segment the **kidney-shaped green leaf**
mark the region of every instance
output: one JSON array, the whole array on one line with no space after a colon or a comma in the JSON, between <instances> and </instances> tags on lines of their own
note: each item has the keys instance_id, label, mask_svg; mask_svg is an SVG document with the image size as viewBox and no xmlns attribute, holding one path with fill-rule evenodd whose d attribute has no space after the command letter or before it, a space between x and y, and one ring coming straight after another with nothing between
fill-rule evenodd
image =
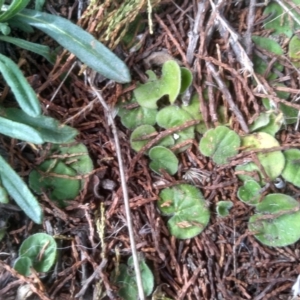
<instances>
[{"instance_id":1,"label":"kidney-shaped green leaf","mask_svg":"<svg viewBox=\"0 0 300 300\"><path fill-rule=\"evenodd\" d=\"M240 200L250 205L256 205L259 203L261 188L257 181L253 180L248 180L244 182L244 185L239 188L238 191L237 195Z\"/></svg>"},{"instance_id":2,"label":"kidney-shaped green leaf","mask_svg":"<svg viewBox=\"0 0 300 300\"><path fill-rule=\"evenodd\" d=\"M296 242L300 239L300 218L299 203L293 198L284 194L268 194L263 200L263 201L256 206L256 214L250 218L248 226L250 231L254 233L256 238L262 243L268 246L277 247L282 247L290 245Z\"/></svg>"},{"instance_id":3,"label":"kidney-shaped green leaf","mask_svg":"<svg viewBox=\"0 0 300 300\"><path fill-rule=\"evenodd\" d=\"M298 187L300 187L300 150L296 149L290 149L283 152L285 159L286 163L282 173L282 177L287 181L292 183L293 184Z\"/></svg>"},{"instance_id":4,"label":"kidney-shaped green leaf","mask_svg":"<svg viewBox=\"0 0 300 300\"><path fill-rule=\"evenodd\" d=\"M18 273L23 275L25 276L29 276L31 273L30 267L31 268L32 266L33 268L31 259L25 256L24 257L20 257L16 260L14 264L14 268Z\"/></svg>"},{"instance_id":5,"label":"kidney-shaped green leaf","mask_svg":"<svg viewBox=\"0 0 300 300\"><path fill-rule=\"evenodd\" d=\"M199 146L200 151L203 155L211 157L215 163L219 165L227 163L227 159L236 155L237 154L241 143L240 138L234 131L224 126L218 126L217 128L208 130L200 141Z\"/></svg>"},{"instance_id":6,"label":"kidney-shaped green leaf","mask_svg":"<svg viewBox=\"0 0 300 300\"><path fill-rule=\"evenodd\" d=\"M127 266L124 264L120 264L119 269L119 275L118 273L115 280L115 284L119 286L118 293L121 299L128 300L133 300L138 299L138 290L137 286L136 279L134 272L133 258L131 256L128 260ZM154 277L150 269L147 265L144 260L139 260L139 267L140 269L143 288L145 295L148 296L152 293L154 285Z\"/></svg>"},{"instance_id":7,"label":"kidney-shaped green leaf","mask_svg":"<svg viewBox=\"0 0 300 300\"><path fill-rule=\"evenodd\" d=\"M31 262L34 269L38 272L48 272L54 264L56 257L57 245L53 237L45 233L37 233L30 236L25 240L23 242L19 250L19 257L27 257ZM18 262L14 267L16 269L20 267ZM22 270L18 270L20 273L26 275L21 271L24 271L24 264ZM25 267L29 265L27 260Z\"/></svg>"},{"instance_id":8,"label":"kidney-shaped green leaf","mask_svg":"<svg viewBox=\"0 0 300 300\"><path fill-rule=\"evenodd\" d=\"M218 203L217 201L216 209L217 215L220 217L227 217L229 214L229 210L233 207L233 203L230 201L219 201Z\"/></svg>"},{"instance_id":9,"label":"kidney-shaped green leaf","mask_svg":"<svg viewBox=\"0 0 300 300\"><path fill-rule=\"evenodd\" d=\"M201 233L209 222L210 214L202 194L199 189L191 185L185 184L181 184L162 190L159 196L158 206L163 215L173 216L168 220L168 227L172 235L180 239L186 239L191 238Z\"/></svg>"},{"instance_id":10,"label":"kidney-shaped green leaf","mask_svg":"<svg viewBox=\"0 0 300 300\"><path fill-rule=\"evenodd\" d=\"M38 194L49 191L49 198L59 202L60 206L65 206L64 200L73 200L79 193L81 186L81 182L79 179L71 178L77 175L75 170L65 164L62 161L58 161L53 159L50 159L43 162L37 169L32 171L29 176L29 184L32 189ZM64 174L65 178L57 177ZM39 170L45 173L46 174L41 174ZM51 173L49 175L46 173Z\"/></svg>"},{"instance_id":11,"label":"kidney-shaped green leaf","mask_svg":"<svg viewBox=\"0 0 300 300\"><path fill-rule=\"evenodd\" d=\"M280 176L285 164L285 159L283 153L280 151L271 151L273 152L259 153L258 152L257 156L265 171L268 176L273 180L279 176ZM248 135L242 138L242 146L248 151L254 149L266 149L279 146L279 143L274 137L267 133L262 132L258 132L250 135Z\"/></svg>"},{"instance_id":12,"label":"kidney-shaped green leaf","mask_svg":"<svg viewBox=\"0 0 300 300\"><path fill-rule=\"evenodd\" d=\"M114 53L98 41L90 34L68 20L58 16L45 13L33 10L24 9L15 16L11 21L17 21L28 24L39 29L54 39L65 48L77 56L81 61L94 70L106 77L120 83L125 83L131 80L129 70L124 62L117 57Z\"/></svg>"},{"instance_id":13,"label":"kidney-shaped green leaf","mask_svg":"<svg viewBox=\"0 0 300 300\"><path fill-rule=\"evenodd\" d=\"M152 160L149 166L155 172L159 174L161 174L161 169L165 170L167 172L171 175L173 175L177 172L178 168L178 160L174 153L170 150L162 146L158 146L151 148L149 152L149 156Z\"/></svg>"},{"instance_id":14,"label":"kidney-shaped green leaf","mask_svg":"<svg viewBox=\"0 0 300 300\"><path fill-rule=\"evenodd\" d=\"M150 79L147 83L139 85L134 91L134 95L138 103L143 107L153 109L157 108L156 102L161 98L168 94L170 103L173 104L175 101L180 91L181 85L181 70L177 62L173 60L169 60L163 64L162 71L162 75L160 79L155 79L152 74Z\"/></svg>"},{"instance_id":15,"label":"kidney-shaped green leaf","mask_svg":"<svg viewBox=\"0 0 300 300\"><path fill-rule=\"evenodd\" d=\"M157 124L161 127L166 129L182 125L186 123L188 121L193 120L193 118L188 112L181 108L176 106L169 106L164 108L159 111L156 117ZM179 144L187 140L195 138L194 137L194 126L192 126L176 133L172 136L175 140L175 145ZM185 151L187 147L183 147L179 149L179 152Z\"/></svg>"}]
</instances>

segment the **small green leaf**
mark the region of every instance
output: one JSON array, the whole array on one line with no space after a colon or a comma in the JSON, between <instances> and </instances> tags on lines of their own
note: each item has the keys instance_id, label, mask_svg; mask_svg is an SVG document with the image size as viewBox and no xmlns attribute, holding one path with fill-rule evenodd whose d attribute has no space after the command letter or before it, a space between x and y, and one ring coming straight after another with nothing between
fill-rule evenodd
<instances>
[{"instance_id":1,"label":"small green leaf","mask_svg":"<svg viewBox=\"0 0 300 300\"><path fill-rule=\"evenodd\" d=\"M157 146L152 148L151 148L149 152L149 157L150 157L152 161L149 166L155 172L159 174L161 174L160 170L162 169L169 173L170 175L174 175L177 172L178 168L178 160L177 158L172 151L162 146Z\"/></svg>"},{"instance_id":2,"label":"small green leaf","mask_svg":"<svg viewBox=\"0 0 300 300\"><path fill-rule=\"evenodd\" d=\"M284 123L287 124L293 124L297 121L299 110L296 109L292 107L286 105L282 103L279 103L278 107L281 112L283 113L284 117ZM281 99L289 100L287 99L290 97L290 93L282 91L276 91L276 95ZM263 97L262 102L264 106L267 110L271 110L273 109L271 106L270 100L266 98L264 98ZM285 85L280 83L277 83L273 85L275 86L286 87Z\"/></svg>"},{"instance_id":3,"label":"small green leaf","mask_svg":"<svg viewBox=\"0 0 300 300\"><path fill-rule=\"evenodd\" d=\"M257 205L259 202L261 190L262 190L260 185L256 182L258 181L250 180L246 180L248 181L245 181L243 186L241 186L238 190L237 195L239 199L247 204L252 205Z\"/></svg>"},{"instance_id":4,"label":"small green leaf","mask_svg":"<svg viewBox=\"0 0 300 300\"><path fill-rule=\"evenodd\" d=\"M219 217L227 217L229 214L229 210L233 207L233 203L230 201L219 201L216 206L216 211Z\"/></svg>"},{"instance_id":5,"label":"small green leaf","mask_svg":"<svg viewBox=\"0 0 300 300\"><path fill-rule=\"evenodd\" d=\"M181 83L180 94L184 93L189 87L192 84L193 78L192 72L189 69L181 67L180 69L181 71Z\"/></svg>"},{"instance_id":6,"label":"small green leaf","mask_svg":"<svg viewBox=\"0 0 300 300\"><path fill-rule=\"evenodd\" d=\"M0 108L0 114L7 119L12 121L18 125L15 126L20 126L18 133L23 134L22 137L17 138L30 142L34 136L34 133L31 133L26 130L28 126L34 131L37 131L38 137L42 141L36 140L32 143L38 144L43 142L60 143L66 143L71 141L79 132L75 129L66 125L62 125L56 120L50 117L43 116L31 117L25 113L21 110L16 108ZM6 135L10 132L14 132L18 127L13 126ZM24 127L24 130L21 129ZM1 133L1 126L0 131Z\"/></svg>"},{"instance_id":7,"label":"small green leaf","mask_svg":"<svg viewBox=\"0 0 300 300\"><path fill-rule=\"evenodd\" d=\"M10 59L4 55L0 54L0 71L5 80L10 87L17 101L24 112L33 117L37 116L41 114L41 110L40 103L34 91L25 78L23 74L17 65Z\"/></svg>"},{"instance_id":8,"label":"small green leaf","mask_svg":"<svg viewBox=\"0 0 300 300\"><path fill-rule=\"evenodd\" d=\"M293 198L287 195L281 194L268 194L263 200L263 201L256 206L256 211L257 213L250 218L248 225L249 230L254 233L256 238L262 243L268 246L275 247L282 247L290 245L298 241L300 237L300 224L299 220L300 218L299 203Z\"/></svg>"},{"instance_id":9,"label":"small green leaf","mask_svg":"<svg viewBox=\"0 0 300 300\"><path fill-rule=\"evenodd\" d=\"M252 180L252 179L261 184L264 184L264 177L261 173L258 166L254 163L252 162L250 162L245 164L236 166L235 170L239 179L243 181Z\"/></svg>"},{"instance_id":10,"label":"small green leaf","mask_svg":"<svg viewBox=\"0 0 300 300\"><path fill-rule=\"evenodd\" d=\"M131 81L129 70L124 62L119 59L115 54L98 41L90 34L68 20L58 16L32 10L24 9L15 16L12 20L22 22L30 25L39 29L57 41L62 46L78 57L81 61L94 70L106 77L120 83L125 83Z\"/></svg>"},{"instance_id":11,"label":"small green leaf","mask_svg":"<svg viewBox=\"0 0 300 300\"><path fill-rule=\"evenodd\" d=\"M43 219L43 213L42 209L40 205L27 186L24 182L19 176L0 155L0 176L4 187L8 193L15 201L24 212L30 218L36 223L41 224Z\"/></svg>"},{"instance_id":12,"label":"small green leaf","mask_svg":"<svg viewBox=\"0 0 300 300\"><path fill-rule=\"evenodd\" d=\"M284 156L281 151L272 151L274 152L258 153L257 156L264 169L266 173L272 181L280 175L285 165L285 160ZM266 149L274 147L280 147L279 142L273 137L269 134L263 132L260 132L249 135L242 137L242 147L248 151L256 149Z\"/></svg>"},{"instance_id":13,"label":"small green leaf","mask_svg":"<svg viewBox=\"0 0 300 300\"><path fill-rule=\"evenodd\" d=\"M290 182L295 185L295 186L300 187L300 150L296 149L290 149L283 152L285 159L286 163L281 175L286 181Z\"/></svg>"},{"instance_id":14,"label":"small green leaf","mask_svg":"<svg viewBox=\"0 0 300 300\"><path fill-rule=\"evenodd\" d=\"M5 118L0 117L0 133L9 136L9 137L18 139L31 143L37 144L41 144L44 142L38 131L31 127L27 125L9 120Z\"/></svg>"},{"instance_id":15,"label":"small green leaf","mask_svg":"<svg viewBox=\"0 0 300 300\"><path fill-rule=\"evenodd\" d=\"M150 79L147 83L139 85L134 91L134 95L137 101L141 106L146 108L153 109L157 108L156 102L161 98L168 94L170 103L173 104L179 94L181 86L181 71L179 66L177 62L173 60L169 60L163 64L162 71L162 75L160 79L155 80L153 75L148 79Z\"/></svg>"},{"instance_id":16,"label":"small green leaf","mask_svg":"<svg viewBox=\"0 0 300 300\"><path fill-rule=\"evenodd\" d=\"M55 61L55 56L51 54L50 49L48 46L42 45L39 44L26 41L26 40L8 36L4 36L0 35L0 40L13 44L19 47L32 52L40 55L47 59L50 63L54 63Z\"/></svg>"},{"instance_id":17,"label":"small green leaf","mask_svg":"<svg viewBox=\"0 0 300 300\"><path fill-rule=\"evenodd\" d=\"M67 166L73 168L71 169L75 170L77 175L84 175L90 173L93 169L93 163L91 158L90 157L87 147L82 143L77 143L79 144L71 145L53 145L51 152L54 154L58 154L62 157L64 157L63 161Z\"/></svg>"},{"instance_id":18,"label":"small green leaf","mask_svg":"<svg viewBox=\"0 0 300 300\"><path fill-rule=\"evenodd\" d=\"M122 299L127 300L134 300L138 299L138 291L135 274L134 273L133 260L131 256L128 260L127 265L121 263L119 267L119 272L116 276L115 280L115 284L119 286L118 294ZM144 290L145 296L149 296L152 292L154 287L154 277L150 269L147 265L144 260L139 260L139 266L141 274L142 284Z\"/></svg>"},{"instance_id":19,"label":"small green leaf","mask_svg":"<svg viewBox=\"0 0 300 300\"><path fill-rule=\"evenodd\" d=\"M141 150L149 141L153 139L154 136L152 136L146 139L145 138L149 135L156 133L156 129L153 126L149 125L142 125L138 127L132 132L132 133L130 137L130 142L131 148L137 152Z\"/></svg>"},{"instance_id":20,"label":"small green leaf","mask_svg":"<svg viewBox=\"0 0 300 300\"><path fill-rule=\"evenodd\" d=\"M300 51L299 53L300 47L300 38L296 35L294 36L293 36L289 43L288 55L295 67L298 68L300 67Z\"/></svg>"},{"instance_id":21,"label":"small green leaf","mask_svg":"<svg viewBox=\"0 0 300 300\"><path fill-rule=\"evenodd\" d=\"M5 38L5 36L10 34L11 30L7 23L0 23L0 30L1 32L4 36ZM0 35L1 38L3 36L1 35Z\"/></svg>"},{"instance_id":22,"label":"small green leaf","mask_svg":"<svg viewBox=\"0 0 300 300\"><path fill-rule=\"evenodd\" d=\"M30 236L25 240L23 242L19 250L19 254L20 258L26 257L30 260L31 264L27 261L22 260L22 268L20 262L16 262L14 267L20 274L27 275L29 270L24 268L32 266L38 272L48 272L54 264L56 257L57 246L55 241L53 237L47 234L43 233L37 233Z\"/></svg>"},{"instance_id":23,"label":"small green leaf","mask_svg":"<svg viewBox=\"0 0 300 300\"><path fill-rule=\"evenodd\" d=\"M264 24L264 28L267 29L272 29L273 33L274 34L279 35L283 33L284 34L288 37L292 37L292 36L296 30L300 28L299 24L297 22L291 21L291 17L289 15L279 4L274 2L269 2L264 11L264 15L271 15L271 19L267 18ZM297 12L298 11L294 9L287 3L285 3L286 7L291 10L294 16L299 20L300 16ZM298 0L294 0L290 2L292 2L296 5L300 5L300 1Z\"/></svg>"},{"instance_id":24,"label":"small green leaf","mask_svg":"<svg viewBox=\"0 0 300 300\"><path fill-rule=\"evenodd\" d=\"M256 131L270 123L270 114L268 113L260 113L259 115L249 127L250 132L252 132Z\"/></svg>"},{"instance_id":25,"label":"small green leaf","mask_svg":"<svg viewBox=\"0 0 300 300\"><path fill-rule=\"evenodd\" d=\"M5 10L3 9L4 7L1 7L2 12L4 10L0 15L0 22L4 22L9 20L19 12L21 11L29 4L30 0L13 0L11 4L9 6L5 6Z\"/></svg>"},{"instance_id":26,"label":"small green leaf","mask_svg":"<svg viewBox=\"0 0 300 300\"><path fill-rule=\"evenodd\" d=\"M75 170L74 170L61 161L51 159L43 162L37 169L32 171L29 176L29 185L37 194L41 194L44 190L46 193L49 189L49 197L50 199L58 202L61 207L64 207L66 204L64 200L74 200L79 193L81 187L81 183L79 179L71 178L77 175ZM70 178L63 178L55 176L56 175L64 175ZM42 175L39 171L46 173L46 174ZM54 175L46 175L51 172Z\"/></svg>"},{"instance_id":27,"label":"small green leaf","mask_svg":"<svg viewBox=\"0 0 300 300\"><path fill-rule=\"evenodd\" d=\"M259 36L252 36L252 39L255 44L264 49L268 51L277 55L282 55L283 51L281 47L278 43L271 39ZM253 60L255 73L256 72L259 74L264 75L264 74L268 67L268 63L266 63L263 59L256 55L254 55ZM277 69L279 71L283 71L284 66L279 63L280 62L276 62L273 64L273 68ZM271 72L270 72L267 77L268 80L272 80L278 77L277 75Z\"/></svg>"},{"instance_id":28,"label":"small green leaf","mask_svg":"<svg viewBox=\"0 0 300 300\"><path fill-rule=\"evenodd\" d=\"M279 131L284 121L283 114L281 113L276 114L274 111L267 111L269 112L261 113L251 126L249 128L251 132L258 131L267 133L273 136Z\"/></svg>"},{"instance_id":29,"label":"small green leaf","mask_svg":"<svg viewBox=\"0 0 300 300\"><path fill-rule=\"evenodd\" d=\"M157 124L161 127L166 129L182 125L186 123L188 121L193 120L193 117L187 112L183 109L176 106L169 106L160 110L157 114L156 118ZM194 131L194 126L192 126L188 128L178 132L173 135L173 137L175 140L175 145L176 145L185 141L189 139L193 139L195 134ZM177 151L181 152L186 150L189 146L186 146L181 148Z\"/></svg>"},{"instance_id":30,"label":"small green leaf","mask_svg":"<svg viewBox=\"0 0 300 300\"><path fill-rule=\"evenodd\" d=\"M14 265L14 269L20 274L25 276L29 276L31 273L31 272L30 268L33 267L32 264L32 262L30 258L26 256L22 257L20 257L15 261Z\"/></svg>"},{"instance_id":31,"label":"small green leaf","mask_svg":"<svg viewBox=\"0 0 300 300\"><path fill-rule=\"evenodd\" d=\"M241 143L240 138L234 131L224 126L218 126L217 128L208 130L200 141L199 146L200 151L203 155L211 157L215 163L219 165L228 163L228 158L235 156L237 154Z\"/></svg>"},{"instance_id":32,"label":"small green leaf","mask_svg":"<svg viewBox=\"0 0 300 300\"><path fill-rule=\"evenodd\" d=\"M122 103L118 105L118 115L119 117L120 115L122 124L127 128L131 130L133 130L139 126L142 125L153 125L156 123L156 119L157 109L151 109L139 106L131 109L127 109L126 106L137 104L136 99L133 97L130 102L127 102L123 104Z\"/></svg>"},{"instance_id":33,"label":"small green leaf","mask_svg":"<svg viewBox=\"0 0 300 300\"><path fill-rule=\"evenodd\" d=\"M167 189L163 189L159 195L158 206L163 215L173 216L168 220L168 227L172 235L180 239L186 239L194 237L203 231L209 221L210 214L202 194L199 189L191 185L185 184L180 184Z\"/></svg>"}]
</instances>

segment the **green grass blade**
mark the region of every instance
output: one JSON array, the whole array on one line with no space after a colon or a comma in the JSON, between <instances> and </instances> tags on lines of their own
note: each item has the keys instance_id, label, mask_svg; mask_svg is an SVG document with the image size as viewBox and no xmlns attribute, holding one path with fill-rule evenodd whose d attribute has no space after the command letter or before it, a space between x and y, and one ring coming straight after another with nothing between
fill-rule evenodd
<instances>
[{"instance_id":1,"label":"green grass blade","mask_svg":"<svg viewBox=\"0 0 300 300\"><path fill-rule=\"evenodd\" d=\"M28 142L36 144L41 144L44 142L38 131L31 127L27 125L25 125L21 123L15 122L2 117L0 117L0 133L9 136L9 137L19 139Z\"/></svg>"},{"instance_id":2,"label":"green grass blade","mask_svg":"<svg viewBox=\"0 0 300 300\"><path fill-rule=\"evenodd\" d=\"M55 58L52 54L51 56L50 48L48 46L42 45L35 43L29 42L23 39L15 38L13 37L0 35L0 40L13 44L19 47L30 51L40 55L46 58L50 63L54 63L55 62Z\"/></svg>"},{"instance_id":3,"label":"green grass blade","mask_svg":"<svg viewBox=\"0 0 300 300\"><path fill-rule=\"evenodd\" d=\"M20 177L3 158L4 157L0 156L0 175L2 183L8 193L15 201L19 206L26 214L30 218L36 223L41 224L43 219L43 212L41 207L37 200L31 192L25 183Z\"/></svg>"},{"instance_id":4,"label":"green grass blade","mask_svg":"<svg viewBox=\"0 0 300 300\"><path fill-rule=\"evenodd\" d=\"M10 87L17 101L24 112L33 117L37 116L41 114L41 109L40 104L35 92L29 84L17 65L10 59L4 55L0 54L0 71L5 80Z\"/></svg>"},{"instance_id":5,"label":"green grass blade","mask_svg":"<svg viewBox=\"0 0 300 300\"><path fill-rule=\"evenodd\" d=\"M5 11L0 15L0 22L4 22L9 20L10 19L19 12L23 10L28 4L31 1L29 0L13 0L13 1L9 6L5 6L7 7Z\"/></svg>"},{"instance_id":6,"label":"green grass blade","mask_svg":"<svg viewBox=\"0 0 300 300\"><path fill-rule=\"evenodd\" d=\"M65 48L74 54L84 63L104 76L117 82L122 83L129 82L131 79L129 71L125 63L121 60L111 51L98 41L90 34L66 19L53 15L32 10L23 9L23 11L18 13L13 19L26 23L41 30L54 39Z\"/></svg>"},{"instance_id":7,"label":"green grass blade","mask_svg":"<svg viewBox=\"0 0 300 300\"><path fill-rule=\"evenodd\" d=\"M21 110L17 108L2 108L3 112L3 116L11 121L21 123L37 130L40 136L44 142L49 142L58 144L63 143L67 143L74 139L78 132L77 130L69 126L60 124L59 121L52 118L41 115L36 117L31 117L26 114Z\"/></svg>"}]
</instances>

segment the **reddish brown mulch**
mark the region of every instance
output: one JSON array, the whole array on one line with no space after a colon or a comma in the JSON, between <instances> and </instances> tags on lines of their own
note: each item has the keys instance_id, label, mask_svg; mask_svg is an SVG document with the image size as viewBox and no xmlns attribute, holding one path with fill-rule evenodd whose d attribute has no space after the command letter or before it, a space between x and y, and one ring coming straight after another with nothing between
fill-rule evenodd
<instances>
[{"instance_id":1,"label":"reddish brown mulch","mask_svg":"<svg viewBox=\"0 0 300 300\"><path fill-rule=\"evenodd\" d=\"M264 299L291 299L291 288L300 272L299 263L299 242L289 247L271 248L260 244L247 230L247 222L254 210L237 199L236 193L240 183L235 175L233 166L243 161L244 157L238 157L226 167L218 168L207 158L201 155L198 148L199 139L194 141L192 148L179 156L182 168L174 177L163 178L151 173L146 156L135 159L137 155L129 146L130 131L126 130L116 117L124 163L128 178L128 185L137 250L145 258L155 277L155 283L170 299ZM80 196L62 211L44 195L39 198L45 212L44 226L36 226L19 213L12 213L7 236L0 243L0 255L2 262L0 270L0 299L15 299L16 290L21 284L28 283L36 295L28 299L74 299L79 292L82 299L117 299L117 287L113 285L110 277L118 260L125 262L131 253L126 221L118 166L112 132L107 122L104 110L75 68L65 83L58 89L62 77L73 63L60 61L53 67L35 60L30 53L22 54L27 61L23 68L39 95L45 113L80 130L78 140L87 146L97 171L89 177L88 183ZM136 82L144 80L145 66L144 59L155 52L164 50L194 72L194 89L199 95L205 120L218 126L218 121L214 116L217 107L222 104L227 108L228 115L233 117L232 128L241 135L261 109L261 95L255 94L251 78L240 72L241 67L229 44L227 35L222 36L213 23L215 18L208 1L204 1L199 30L199 41L193 51L193 64L189 65L187 55L191 25L197 14L197 1L186 0L167 3L153 15L155 34L151 35L146 31L141 49L133 54L126 53L124 49L118 47L118 52L126 55L126 61L133 77L130 87L98 83L108 104L114 106L119 98L128 99ZM167 219L160 215L155 203L163 181L165 187L183 181L184 169L196 168L208 176L199 185L211 210L211 220L202 234L190 240L177 240L169 234L166 224ZM55 269L44 276L21 277L10 268L17 255L18 248L24 239L33 233L45 231L49 232L49 227L56 236L59 249ZM41 147L34 151L28 146L24 149L17 141L1 138L2 143L9 152L10 160L21 175L26 177L31 169L45 158ZM244 1L223 1L223 16L234 30L245 38L249 8ZM213 72L206 63L211 63L219 73L220 78L229 82L229 92L236 106L244 120L237 119L236 111L232 112L222 88L214 92L212 86L216 86ZM214 205L221 200L230 200L235 204L227 218L216 218ZM299 140L300 134L289 127L277 136L283 146L288 147ZM256 7L251 30L257 35L269 35L261 26L263 7ZM292 67L287 64L283 76L289 76L291 93L296 94L300 93L297 75ZM100 241L95 222L101 220L99 211L102 204L105 211L105 246ZM204 102L201 91L209 85L209 105ZM276 91L261 77L262 81L272 96ZM73 6L73 2L66 5L66 9ZM293 188L294 195L300 191ZM286 189L290 192L292 188L288 185ZM95 297L97 290L101 296Z\"/></svg>"}]
</instances>

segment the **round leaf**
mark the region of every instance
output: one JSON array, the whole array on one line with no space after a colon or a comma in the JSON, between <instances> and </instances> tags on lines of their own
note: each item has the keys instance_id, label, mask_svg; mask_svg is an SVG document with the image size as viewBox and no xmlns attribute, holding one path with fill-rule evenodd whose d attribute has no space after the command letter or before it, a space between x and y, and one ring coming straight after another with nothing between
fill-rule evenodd
<instances>
[{"instance_id":1,"label":"round leaf","mask_svg":"<svg viewBox=\"0 0 300 300\"><path fill-rule=\"evenodd\" d=\"M263 153L258 153L257 156L265 171L268 176L273 180L279 176L284 168L285 162L284 156L281 151L275 151L271 152ZM275 138L268 134L263 132L259 132L251 135L248 135L242 138L242 147L245 147L246 151L257 149L266 149L279 146L279 142Z\"/></svg>"},{"instance_id":2,"label":"round leaf","mask_svg":"<svg viewBox=\"0 0 300 300\"><path fill-rule=\"evenodd\" d=\"M233 207L233 203L230 201L219 201L217 204L216 209L218 216L223 217L227 217L229 214L229 210Z\"/></svg>"},{"instance_id":3,"label":"round leaf","mask_svg":"<svg viewBox=\"0 0 300 300\"><path fill-rule=\"evenodd\" d=\"M191 185L185 184L181 184L176 186L162 190L159 196L158 206L162 214L172 216L168 222L168 227L172 235L180 239L186 239L191 238L201 233L209 222L210 214L202 194L199 189Z\"/></svg>"},{"instance_id":4,"label":"round leaf","mask_svg":"<svg viewBox=\"0 0 300 300\"><path fill-rule=\"evenodd\" d=\"M149 125L142 125L138 127L131 133L130 140L131 148L137 152L141 150L149 141L153 139L153 136L146 139L144 138L151 134L156 133L156 129L153 126Z\"/></svg>"},{"instance_id":5,"label":"round leaf","mask_svg":"<svg viewBox=\"0 0 300 300\"><path fill-rule=\"evenodd\" d=\"M93 169L94 168L92 160L89 155L88 149L87 148L84 144L80 143L77 144L68 146L54 145L51 149L53 153L59 153L63 158L64 156L63 161L67 166L73 168L71 169L75 170L77 175L84 175L90 173Z\"/></svg>"},{"instance_id":6,"label":"round leaf","mask_svg":"<svg viewBox=\"0 0 300 300\"><path fill-rule=\"evenodd\" d=\"M300 187L300 151L297 149L292 149L284 151L284 155L286 163L285 167L281 175L286 181L290 182L295 185L295 186Z\"/></svg>"},{"instance_id":7,"label":"round leaf","mask_svg":"<svg viewBox=\"0 0 300 300\"><path fill-rule=\"evenodd\" d=\"M223 126L216 127L218 128L208 130L200 141L199 146L200 151L203 155L211 157L215 163L219 165L227 163L227 159L234 156L238 153L238 149L240 146L240 137L232 130L228 128Z\"/></svg>"},{"instance_id":8,"label":"round leaf","mask_svg":"<svg viewBox=\"0 0 300 300\"><path fill-rule=\"evenodd\" d=\"M288 54L290 58L291 58L293 63L296 68L299 68L300 66L300 55L299 51L300 47L300 38L296 35L290 40L289 45L289 47Z\"/></svg>"},{"instance_id":9,"label":"round leaf","mask_svg":"<svg viewBox=\"0 0 300 300\"><path fill-rule=\"evenodd\" d=\"M125 108L127 107L131 104L137 103L135 99L133 98L130 102L123 104L119 104L119 109L118 114L121 118L121 121L123 125L127 128L132 130L136 128L141 125L153 125L156 123L156 119L157 109L151 109L140 106L130 109Z\"/></svg>"},{"instance_id":10,"label":"round leaf","mask_svg":"<svg viewBox=\"0 0 300 300\"><path fill-rule=\"evenodd\" d=\"M239 199L247 204L252 205L257 205L259 202L260 197L261 187L256 181L252 180L248 180L246 181L245 181L243 186L241 186L238 190L237 195Z\"/></svg>"},{"instance_id":11,"label":"round leaf","mask_svg":"<svg viewBox=\"0 0 300 300\"><path fill-rule=\"evenodd\" d=\"M156 117L157 124L161 127L166 129L174 127L185 124L185 122L192 120L193 120L193 117L187 112L183 109L176 106L168 106L159 111ZM183 130L176 133L177 139L176 137L175 145L179 144L189 139L193 139L194 137L194 126L192 126L188 128ZM188 147L183 147L179 149L179 153L185 150L189 147L187 146Z\"/></svg>"},{"instance_id":12,"label":"round leaf","mask_svg":"<svg viewBox=\"0 0 300 300\"><path fill-rule=\"evenodd\" d=\"M18 273L24 275L24 276L28 276L32 273L31 272L30 268L32 267L32 263L31 259L26 256L22 257L20 257L16 260L14 264L14 268Z\"/></svg>"},{"instance_id":13,"label":"round leaf","mask_svg":"<svg viewBox=\"0 0 300 300\"><path fill-rule=\"evenodd\" d=\"M160 170L162 169L169 173L170 175L174 175L177 172L178 168L178 160L174 153L170 150L162 146L157 146L152 148L151 148L149 152L149 157L150 157L152 161L149 166L155 172L159 174L161 173Z\"/></svg>"},{"instance_id":14,"label":"round leaf","mask_svg":"<svg viewBox=\"0 0 300 300\"><path fill-rule=\"evenodd\" d=\"M27 257L31 262L32 267L38 272L48 272L53 265L55 261L56 257L57 246L55 241L53 237L47 234L43 233L37 233L28 237L22 244L19 250L19 257ZM17 264L18 267L22 263L23 267L29 266L28 261L23 260Z\"/></svg>"},{"instance_id":15,"label":"round leaf","mask_svg":"<svg viewBox=\"0 0 300 300\"><path fill-rule=\"evenodd\" d=\"M49 195L50 199L58 201L61 206L64 206L65 204L64 200L73 200L78 195L80 190L81 184L80 180L72 178L77 175L76 171L66 165L63 162L52 159L50 160L45 160L42 164L38 166L38 170L34 170L30 173L29 178L29 185L37 194L41 194L43 190L44 191L50 190ZM64 175L71 178L63 178L45 174L44 176L37 171L40 170L45 173L51 173L53 174Z\"/></svg>"},{"instance_id":16,"label":"round leaf","mask_svg":"<svg viewBox=\"0 0 300 300\"><path fill-rule=\"evenodd\" d=\"M287 195L281 194L270 194L263 199L263 201L256 206L257 213L250 218L248 226L250 231L254 232L257 239L262 243L268 246L277 247L282 247L290 245L298 241L300 237L300 224L299 220L300 218L299 203L293 198Z\"/></svg>"},{"instance_id":17,"label":"round leaf","mask_svg":"<svg viewBox=\"0 0 300 300\"><path fill-rule=\"evenodd\" d=\"M138 299L138 291L136 282L136 278L134 273L133 260L131 256L128 260L128 265L120 264L119 269L119 273L116 278L115 282L119 287L118 293L121 299L128 300L134 300ZM142 283L145 295L148 296L151 294L154 286L154 278L152 272L144 261L145 260L140 260L139 264L141 275Z\"/></svg>"}]
</instances>

